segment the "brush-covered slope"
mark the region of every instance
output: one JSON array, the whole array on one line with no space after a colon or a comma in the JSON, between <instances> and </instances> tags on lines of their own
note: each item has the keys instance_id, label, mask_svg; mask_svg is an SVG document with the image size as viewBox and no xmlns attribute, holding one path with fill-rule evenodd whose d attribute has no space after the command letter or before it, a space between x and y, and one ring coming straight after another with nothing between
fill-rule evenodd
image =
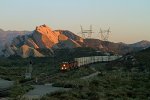
<instances>
[{"instance_id":1,"label":"brush-covered slope","mask_svg":"<svg viewBox=\"0 0 150 100\"><path fill-rule=\"evenodd\" d=\"M150 67L150 47L148 48L143 50L135 54L135 58L141 63Z\"/></svg>"}]
</instances>

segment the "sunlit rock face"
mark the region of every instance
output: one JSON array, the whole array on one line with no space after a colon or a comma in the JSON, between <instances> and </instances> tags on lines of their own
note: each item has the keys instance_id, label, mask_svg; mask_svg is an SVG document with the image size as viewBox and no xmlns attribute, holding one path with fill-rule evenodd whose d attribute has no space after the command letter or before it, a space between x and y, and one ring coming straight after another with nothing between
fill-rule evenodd
<instances>
[{"instance_id":1,"label":"sunlit rock face","mask_svg":"<svg viewBox=\"0 0 150 100\"><path fill-rule=\"evenodd\" d=\"M83 42L83 39L80 37L69 31L65 30L59 30L53 31L52 29L45 25L41 25L41 26L36 27L36 29L33 33L33 39L34 39L36 43L39 48L50 48L54 47L61 48L71 48L80 47L80 44L77 42Z\"/></svg>"},{"instance_id":2,"label":"sunlit rock face","mask_svg":"<svg viewBox=\"0 0 150 100\"><path fill-rule=\"evenodd\" d=\"M48 26L44 25L42 25L37 27L36 28L36 29L33 34L33 37L35 41L39 47L40 48L51 48L54 44L58 43L58 36L61 34L58 32L53 32L52 29L51 30Z\"/></svg>"},{"instance_id":3,"label":"sunlit rock face","mask_svg":"<svg viewBox=\"0 0 150 100\"><path fill-rule=\"evenodd\" d=\"M30 32L30 34L18 35L17 37L13 38L12 42L4 46L6 47L2 50L4 56L7 57L14 55L18 55L24 58L32 56L35 57L53 56L54 54L54 50L58 49L67 48L72 49L70 48L85 47L89 47L105 52L110 52L122 54L125 54L129 52L137 50L141 50L150 46L150 42L148 41L143 41L136 43L132 44L116 43L111 42L107 41L103 41L96 39L84 39L71 32L67 30L53 30L46 25L44 24L45 25L37 26L33 32ZM0 32L3 32L3 30L0 30Z\"/></svg>"},{"instance_id":4,"label":"sunlit rock face","mask_svg":"<svg viewBox=\"0 0 150 100\"><path fill-rule=\"evenodd\" d=\"M53 54L53 49L70 48L72 48L81 47L80 43L84 42L82 38L67 30L53 30L46 25L44 24L45 25L37 26L36 29L30 34L26 35L22 35L18 36L12 40L11 44L5 48L4 53L7 53L3 55L7 56L14 55L18 55L24 58L31 56L36 57L43 57L48 55L43 55L40 51L44 49L50 49L48 50L52 52L48 54ZM15 46L15 50L14 48Z\"/></svg>"}]
</instances>

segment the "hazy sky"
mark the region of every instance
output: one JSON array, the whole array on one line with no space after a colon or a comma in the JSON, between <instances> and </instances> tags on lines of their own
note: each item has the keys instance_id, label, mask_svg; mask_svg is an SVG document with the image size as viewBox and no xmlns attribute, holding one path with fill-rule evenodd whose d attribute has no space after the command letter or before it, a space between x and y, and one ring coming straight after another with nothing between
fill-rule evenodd
<instances>
[{"instance_id":1,"label":"hazy sky","mask_svg":"<svg viewBox=\"0 0 150 100\"><path fill-rule=\"evenodd\" d=\"M94 37L98 38L97 32L98 33L99 32L99 28L106 29L109 27L111 28L111 34L109 40L115 42L120 42L120 41L128 43L136 42L142 40L149 40L150 42L150 0L0 0L0 28L4 29L5 30L34 30L36 26L38 26L42 24L46 24L54 29L66 29L76 33L80 32L80 25L84 26L83 27L83 28L88 29L90 24L92 24L93 25Z\"/></svg>"}]
</instances>

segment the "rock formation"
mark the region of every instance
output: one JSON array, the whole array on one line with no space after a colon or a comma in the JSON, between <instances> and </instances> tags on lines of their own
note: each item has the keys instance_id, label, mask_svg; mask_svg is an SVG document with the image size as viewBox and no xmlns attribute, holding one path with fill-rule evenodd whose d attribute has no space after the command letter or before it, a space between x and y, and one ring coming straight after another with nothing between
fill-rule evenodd
<instances>
[{"instance_id":1,"label":"rock formation","mask_svg":"<svg viewBox=\"0 0 150 100\"><path fill-rule=\"evenodd\" d=\"M53 54L53 50L55 49L68 48L72 48L81 47L80 43L83 42L83 39L80 37L69 31L63 30L57 30L55 31L50 28L47 25L43 24L45 25L37 26L36 28L33 32L33 33L26 35L20 35L13 39L10 45L11 46L6 46L4 52L5 50L4 55L8 57L8 56L13 55L18 55L24 58L31 56L36 57L43 57L45 56L41 53L40 52L41 50L48 49L50 49L46 51L52 52L48 54Z\"/></svg>"},{"instance_id":2,"label":"rock formation","mask_svg":"<svg viewBox=\"0 0 150 100\"><path fill-rule=\"evenodd\" d=\"M17 55L19 55L23 58L30 57L28 56L37 57L44 57L44 55L40 53L35 49L32 48L27 45L24 45L20 47L17 53L19 54Z\"/></svg>"},{"instance_id":3,"label":"rock formation","mask_svg":"<svg viewBox=\"0 0 150 100\"><path fill-rule=\"evenodd\" d=\"M19 35L13 39L10 45L6 45L4 50L2 51L4 52L3 55L7 57L13 55L18 55L24 58L31 56L36 57L52 56L54 54L54 50L58 49L67 48L72 49L70 48L84 47L88 47L93 48L99 51L106 52L110 52L122 54L125 54L132 51L141 50L150 46L150 42L148 41L142 41L134 44L116 43L111 42L107 41L103 41L96 39L84 39L67 30L53 30L46 25L40 25L42 26L37 26L35 30L32 33L23 35ZM2 31L4 30L0 30L0 32Z\"/></svg>"}]
</instances>

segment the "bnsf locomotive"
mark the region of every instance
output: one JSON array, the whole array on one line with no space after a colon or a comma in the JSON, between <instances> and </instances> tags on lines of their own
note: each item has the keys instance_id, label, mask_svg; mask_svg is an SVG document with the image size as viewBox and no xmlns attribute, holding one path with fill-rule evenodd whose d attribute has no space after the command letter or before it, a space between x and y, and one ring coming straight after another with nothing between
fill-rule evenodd
<instances>
[{"instance_id":1,"label":"bnsf locomotive","mask_svg":"<svg viewBox=\"0 0 150 100\"><path fill-rule=\"evenodd\" d=\"M71 61L69 62L62 62L60 66L61 66L61 70L63 71L64 70L68 70L79 67L77 65L77 61Z\"/></svg>"},{"instance_id":2,"label":"bnsf locomotive","mask_svg":"<svg viewBox=\"0 0 150 100\"><path fill-rule=\"evenodd\" d=\"M123 56L116 55L118 56L114 55L112 56L95 56L85 57L75 58L74 61L66 62L62 62L60 66L60 69L63 71L72 69L76 68L90 64L98 62L107 62L115 60L120 58Z\"/></svg>"}]
</instances>

